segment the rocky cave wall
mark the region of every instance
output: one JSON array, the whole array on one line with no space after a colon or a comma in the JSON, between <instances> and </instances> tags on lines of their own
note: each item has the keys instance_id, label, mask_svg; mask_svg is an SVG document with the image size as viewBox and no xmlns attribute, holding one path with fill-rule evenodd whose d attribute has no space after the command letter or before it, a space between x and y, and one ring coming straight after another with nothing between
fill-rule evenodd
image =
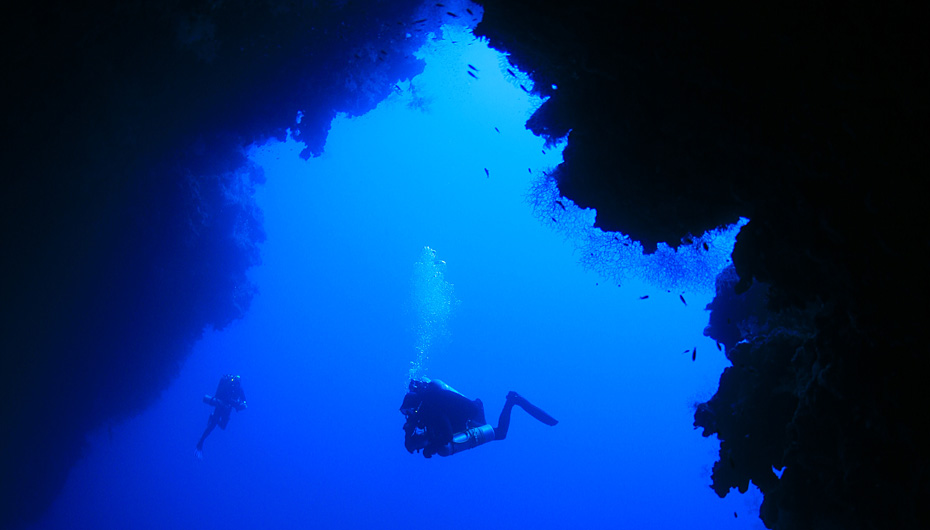
<instances>
[{"instance_id":1,"label":"rocky cave wall","mask_svg":"<svg viewBox=\"0 0 930 530\"><path fill-rule=\"evenodd\" d=\"M485 0L485 17L476 32L511 54L511 62L532 74L549 100L527 123L534 132L556 138L569 134L564 162L555 172L561 193L581 206L597 208L597 227L624 232L653 250L659 241L675 246L683 239L745 216L751 220L740 232L733 254L735 268L720 278L707 333L723 344L733 365L722 376L717 394L698 409L695 424L721 440L720 458L714 467L712 488L721 495L755 482L766 495L760 516L770 528L926 528L930 523L917 505L930 491L927 459L918 434L929 426L923 380L930 366L918 340L926 312L927 280L921 258L928 250L920 187L928 162L928 35L925 9L910 3L749 2L623 1L613 3ZM772 469L785 469L779 479Z\"/></svg>"}]
</instances>

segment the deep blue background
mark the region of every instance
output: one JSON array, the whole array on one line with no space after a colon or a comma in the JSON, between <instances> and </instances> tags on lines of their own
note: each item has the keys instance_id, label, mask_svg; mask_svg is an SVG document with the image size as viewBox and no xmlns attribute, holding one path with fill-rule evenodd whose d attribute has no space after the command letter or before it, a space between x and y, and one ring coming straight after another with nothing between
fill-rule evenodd
<instances>
[{"instance_id":1,"label":"deep blue background","mask_svg":"<svg viewBox=\"0 0 930 530\"><path fill-rule=\"evenodd\" d=\"M260 147L252 155L265 169L267 183L258 191L267 233L262 265L251 272L259 291L247 316L222 332L208 332L158 403L138 417L91 435L87 455L73 470L66 487L39 528L406 528L424 525L446 528L760 528L756 495L717 498L708 486L718 444L692 429L693 404L710 397L726 360L703 334L712 284L671 290L630 273L621 285L581 266L583 248L533 209L527 196L536 176L559 162L559 152L523 130L534 103L507 72L503 59L460 32L427 53L428 69L365 117L335 120L323 156L303 163L297 141ZM493 425L508 390L517 391L561 421L549 428L516 409L508 439L449 458L427 460L404 451L400 404L419 339L427 328L436 331L422 366L424 375L442 379L470 397L481 397ZM203 461L194 458L194 446L210 411L200 400L225 372L240 373L250 406L206 440ZM425 326L417 303L443 296L417 280L418 262L428 244L447 265L437 268L455 289L448 320ZM672 271L667 284L688 272ZM685 351L698 347L696 362Z\"/></svg>"}]
</instances>

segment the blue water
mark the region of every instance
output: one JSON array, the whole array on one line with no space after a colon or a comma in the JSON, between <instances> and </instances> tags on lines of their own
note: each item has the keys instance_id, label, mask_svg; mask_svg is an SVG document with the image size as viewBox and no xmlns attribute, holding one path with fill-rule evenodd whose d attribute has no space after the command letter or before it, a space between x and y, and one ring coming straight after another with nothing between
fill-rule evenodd
<instances>
[{"instance_id":1,"label":"blue water","mask_svg":"<svg viewBox=\"0 0 930 530\"><path fill-rule=\"evenodd\" d=\"M720 499L708 487L718 442L692 429L693 404L711 397L726 359L702 333L713 284L707 281L723 262L693 256L666 270L626 253L592 262L589 239L604 236L589 228L594 213L543 204L529 192L562 155L522 126L539 102L519 87L528 81L508 76L505 59L460 31L422 51L428 68L366 116L335 119L322 157L301 161L299 138L253 148L251 158L263 167L268 181L258 191L267 233L261 264L250 274L260 290L246 316L221 332L208 331L158 402L140 416L89 435L87 451L48 514L35 528L477 528L760 528L757 492ZM451 457L427 459L404 451L399 408L410 373L442 379L471 398L481 397L493 425L509 390L517 391L561 421L550 428L515 408L508 438ZM211 409L200 401L226 372L239 373L250 406L206 440L202 461L193 451ZM733 236L706 239L724 256Z\"/></svg>"}]
</instances>

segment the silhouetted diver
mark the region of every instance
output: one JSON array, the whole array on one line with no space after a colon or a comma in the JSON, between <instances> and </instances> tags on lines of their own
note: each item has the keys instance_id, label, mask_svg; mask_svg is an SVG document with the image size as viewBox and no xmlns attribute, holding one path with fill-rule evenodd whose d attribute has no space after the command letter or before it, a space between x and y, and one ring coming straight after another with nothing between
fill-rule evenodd
<instances>
[{"instance_id":1,"label":"silhouetted diver","mask_svg":"<svg viewBox=\"0 0 930 530\"><path fill-rule=\"evenodd\" d=\"M536 419L550 426L556 425L558 421L513 391L508 393L496 428L492 428L485 419L483 405L480 399L471 400L439 380L411 380L400 410L407 417L403 428L405 432L405 448L411 453L422 449L425 458L429 458L434 454L448 456L494 440L504 440L508 432L512 407L517 404Z\"/></svg>"},{"instance_id":2,"label":"silhouetted diver","mask_svg":"<svg viewBox=\"0 0 930 530\"><path fill-rule=\"evenodd\" d=\"M218 424L224 431L229 419L231 411L234 407L238 411L244 410L247 406L244 393L241 387L240 376L227 374L221 377L214 396L204 395L203 402L215 408L208 420L207 426L196 446L196 455L202 458L202 450L204 441Z\"/></svg>"}]
</instances>

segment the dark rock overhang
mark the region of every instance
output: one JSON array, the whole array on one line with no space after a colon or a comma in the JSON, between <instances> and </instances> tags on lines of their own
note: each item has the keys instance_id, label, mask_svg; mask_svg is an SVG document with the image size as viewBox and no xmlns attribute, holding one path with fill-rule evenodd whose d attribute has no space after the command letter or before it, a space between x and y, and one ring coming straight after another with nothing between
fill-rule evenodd
<instances>
[{"instance_id":1,"label":"dark rock overhang","mask_svg":"<svg viewBox=\"0 0 930 530\"><path fill-rule=\"evenodd\" d=\"M721 459L714 468L713 487L721 495L754 481L767 496L761 514L767 526L779 528L923 528L929 524L918 503L928 494L928 461L917 433L926 431L928 399L922 389L928 363L918 339L926 312L927 280L922 257L928 250L921 185L927 171L930 58L925 8L909 2L882 3L625 1L608 3L488 0L477 33L488 37L493 47L509 52L513 63L532 75L548 101L527 123L534 132L554 138L569 134L563 164L554 172L562 194L581 206L597 208L597 226L631 235L649 250L661 241L676 247L682 239L747 216L733 252L736 273L720 280L708 334L724 344L734 366L723 375L717 395L699 409L695 423L722 440ZM762 283L766 305L750 314L730 315L750 286ZM781 480L772 472L785 466Z\"/></svg>"}]
</instances>

